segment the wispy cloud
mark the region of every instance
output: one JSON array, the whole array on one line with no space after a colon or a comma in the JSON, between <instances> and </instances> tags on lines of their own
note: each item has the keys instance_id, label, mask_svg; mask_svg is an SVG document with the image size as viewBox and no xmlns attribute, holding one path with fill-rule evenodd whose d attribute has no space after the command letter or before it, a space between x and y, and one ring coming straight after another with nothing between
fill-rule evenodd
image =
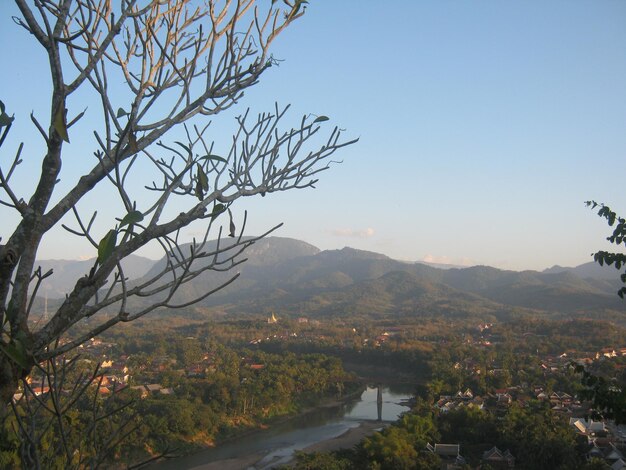
<instances>
[{"instance_id":1,"label":"wispy cloud","mask_svg":"<svg viewBox=\"0 0 626 470\"><path fill-rule=\"evenodd\" d=\"M375 234L375 230L372 228L367 228L363 229L336 229L331 231L331 234L338 237L359 238L372 238Z\"/></svg>"},{"instance_id":2,"label":"wispy cloud","mask_svg":"<svg viewBox=\"0 0 626 470\"><path fill-rule=\"evenodd\" d=\"M478 264L476 261L469 258L463 257L459 258L455 258L447 256L440 256L428 254L422 258L421 262L440 264L446 264L460 266L473 266Z\"/></svg>"}]
</instances>

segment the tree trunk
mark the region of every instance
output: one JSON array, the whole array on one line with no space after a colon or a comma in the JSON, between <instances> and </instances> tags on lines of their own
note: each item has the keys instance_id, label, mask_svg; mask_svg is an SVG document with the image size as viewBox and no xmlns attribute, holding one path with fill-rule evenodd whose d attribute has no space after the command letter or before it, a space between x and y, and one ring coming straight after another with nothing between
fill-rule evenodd
<instances>
[{"instance_id":1,"label":"tree trunk","mask_svg":"<svg viewBox=\"0 0 626 470\"><path fill-rule=\"evenodd\" d=\"M31 372L28 370L24 370L4 354L0 353L0 418L4 417L8 410L8 406L18 388L20 379L24 378Z\"/></svg>"}]
</instances>

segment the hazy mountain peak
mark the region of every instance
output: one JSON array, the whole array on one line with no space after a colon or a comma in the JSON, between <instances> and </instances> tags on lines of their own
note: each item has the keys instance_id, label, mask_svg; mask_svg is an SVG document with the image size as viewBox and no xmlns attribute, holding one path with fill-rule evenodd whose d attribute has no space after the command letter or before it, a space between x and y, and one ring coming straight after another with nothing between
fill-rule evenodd
<instances>
[{"instance_id":1,"label":"hazy mountain peak","mask_svg":"<svg viewBox=\"0 0 626 470\"><path fill-rule=\"evenodd\" d=\"M66 293L70 292L79 278L88 274L95 262L95 258L84 260L67 260L59 259L37 260L36 266L41 266L43 273L52 268L53 274L44 281L40 293L47 295L52 298L56 297L60 298L64 297ZM121 261L124 271L125 276L131 279L139 278L147 273L156 261L137 255L131 254Z\"/></svg>"},{"instance_id":2,"label":"hazy mountain peak","mask_svg":"<svg viewBox=\"0 0 626 470\"><path fill-rule=\"evenodd\" d=\"M465 269L473 266L459 265L453 264L439 263L426 261L420 260L422 261L416 261L411 263L418 264L419 264L431 267L438 269L446 270L451 269Z\"/></svg>"},{"instance_id":3,"label":"hazy mountain peak","mask_svg":"<svg viewBox=\"0 0 626 470\"><path fill-rule=\"evenodd\" d=\"M543 271L543 273L550 274L569 272L574 274L581 279L593 278L609 280L618 279L619 272L616 270L614 266L601 266L593 261L574 267L564 267L556 265Z\"/></svg>"},{"instance_id":4,"label":"hazy mountain peak","mask_svg":"<svg viewBox=\"0 0 626 470\"><path fill-rule=\"evenodd\" d=\"M547 273L557 273L569 270L574 268L572 268L564 267L557 264L556 264L549 268L547 268L542 272Z\"/></svg>"},{"instance_id":5,"label":"hazy mountain peak","mask_svg":"<svg viewBox=\"0 0 626 470\"><path fill-rule=\"evenodd\" d=\"M249 263L257 265L260 264L273 264L304 256L312 256L321 252L318 248L306 242L292 238L280 237L266 237L256 242L244 251L243 256L247 258Z\"/></svg>"},{"instance_id":6,"label":"hazy mountain peak","mask_svg":"<svg viewBox=\"0 0 626 470\"><path fill-rule=\"evenodd\" d=\"M341 259L366 259L387 260L392 259L387 256L382 254L364 250L361 250L349 247L345 247L341 249L331 250L325 250L319 253L323 256L328 256Z\"/></svg>"}]
</instances>

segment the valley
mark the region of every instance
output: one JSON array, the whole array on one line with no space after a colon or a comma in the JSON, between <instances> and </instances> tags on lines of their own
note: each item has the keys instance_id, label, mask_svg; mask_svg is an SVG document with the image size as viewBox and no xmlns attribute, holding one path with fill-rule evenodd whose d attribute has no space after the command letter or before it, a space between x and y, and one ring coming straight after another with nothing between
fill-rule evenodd
<instances>
[{"instance_id":1,"label":"valley","mask_svg":"<svg viewBox=\"0 0 626 470\"><path fill-rule=\"evenodd\" d=\"M590 448L574 445L583 437L595 446L596 438L568 424L573 419L592 419L596 413L585 397L578 366L613 381L617 387L626 382L626 335L624 307L614 293L618 286L606 272L583 267L568 269L556 267L544 272L515 272L486 267L440 269L417 263L398 262L379 254L348 249L323 252L303 242L270 237L251 246L236 282L193 307L163 310L119 328L114 328L79 347L80 367L65 374L73 379L101 364L87 392L105 407L125 404L131 436L108 457L110 465L178 457L239 440L265 429L280 429L280 425L322 405L345 403L359 396L368 385L384 384L407 387L413 394L412 409L399 424L387 425L382 434L371 429L353 453L296 454L293 468L307 468L308 458L324 459L349 468L360 468L364 461L379 461L383 468L405 468L400 460L384 464L384 450L408 439L412 448L428 449L427 445L454 440L470 469L478 466L485 451L507 445L516 457L516 468L553 468L549 458L544 467L523 457L534 444L519 435L507 435L493 419L542 419L535 425L559 428L558 452L576 468L583 468ZM449 419L482 420L491 428L491 438L483 441L474 436L471 423L465 435L446 431ZM37 372L21 395L49 396L58 385L54 374ZM180 302L219 282L223 273L209 273L181 288ZM427 468L446 459L433 451L430 455L405 457ZM414 436L409 420L424 420L422 433ZM68 339L90 327L89 319L69 332ZM124 432L126 424L113 420L111 432ZM76 267L65 262L62 273L77 272ZM622 445L620 436L612 434L611 445ZM158 270L158 264L142 263L143 269ZM88 407L78 413L87 425ZM10 459L13 454L9 447L0 458ZM270 452L268 448L255 450L262 457Z\"/></svg>"}]
</instances>

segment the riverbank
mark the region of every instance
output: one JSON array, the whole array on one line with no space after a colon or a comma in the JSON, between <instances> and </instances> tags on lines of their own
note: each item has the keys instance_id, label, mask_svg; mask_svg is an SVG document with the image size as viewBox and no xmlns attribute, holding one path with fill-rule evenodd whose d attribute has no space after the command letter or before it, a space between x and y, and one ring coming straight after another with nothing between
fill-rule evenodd
<instances>
[{"instance_id":1,"label":"riverbank","mask_svg":"<svg viewBox=\"0 0 626 470\"><path fill-rule=\"evenodd\" d=\"M325 452L343 448L351 448L362 440L387 424L396 420L401 413L408 409L400 403L406 403L411 395L391 393L388 389L382 391L382 410L378 401L379 393L376 388L367 388L354 403L347 404L342 400L330 400L322 405L311 409L308 413L274 424L265 429L217 446L213 449L183 457L165 461L153 466L155 470L177 470L181 468L201 470L269 470L293 462L295 452ZM383 421L377 421L377 416L381 416Z\"/></svg>"},{"instance_id":2,"label":"riverbank","mask_svg":"<svg viewBox=\"0 0 626 470\"><path fill-rule=\"evenodd\" d=\"M317 452L330 452L341 449L354 447L364 438L369 436L389 423L368 420L363 422L358 426L350 429L338 436L318 442L301 450L306 453ZM191 470L239 470L256 469L255 465L262 461L266 454L261 452L241 457L216 461L195 467ZM287 463L280 464L288 466L295 463L295 459L291 459ZM263 466L263 468L271 468L271 463Z\"/></svg>"},{"instance_id":3,"label":"riverbank","mask_svg":"<svg viewBox=\"0 0 626 470\"><path fill-rule=\"evenodd\" d=\"M296 414L277 416L256 427L251 427L221 439L207 446L179 456L175 458L161 460L150 466L156 470L170 470L177 467L176 463L183 462L184 468L197 468L189 463L202 458L208 452L218 452L223 448L239 442L253 440L257 437L262 439L278 427L283 427L302 420L309 422L314 421L323 415L346 406L350 403L358 401L365 390L364 385L340 397L328 397L315 405L303 408ZM268 454L268 451L260 451L252 444L252 449L244 450L243 454L226 455L218 460L197 466L199 468L226 470L231 470L250 467Z\"/></svg>"},{"instance_id":4,"label":"riverbank","mask_svg":"<svg viewBox=\"0 0 626 470\"><path fill-rule=\"evenodd\" d=\"M363 421L359 426L348 430L344 433L336 437L330 439L324 440L303 449L303 452L307 453L318 452L330 452L341 449L351 448L358 444L361 440L372 435L376 431L380 430L390 424L389 422L369 421ZM293 460L288 463L292 463L296 460Z\"/></svg>"},{"instance_id":5,"label":"riverbank","mask_svg":"<svg viewBox=\"0 0 626 470\"><path fill-rule=\"evenodd\" d=\"M304 407L294 414L287 414L274 417L256 427L252 427L248 429L235 433L233 435L217 440L214 444L210 446L212 448L232 442L244 437L260 433L274 426L288 422L297 418L301 418L314 413L318 412L323 409L337 408L353 401L358 400L367 387L362 385L354 390L340 397L328 397L324 398L315 405Z\"/></svg>"}]
</instances>

